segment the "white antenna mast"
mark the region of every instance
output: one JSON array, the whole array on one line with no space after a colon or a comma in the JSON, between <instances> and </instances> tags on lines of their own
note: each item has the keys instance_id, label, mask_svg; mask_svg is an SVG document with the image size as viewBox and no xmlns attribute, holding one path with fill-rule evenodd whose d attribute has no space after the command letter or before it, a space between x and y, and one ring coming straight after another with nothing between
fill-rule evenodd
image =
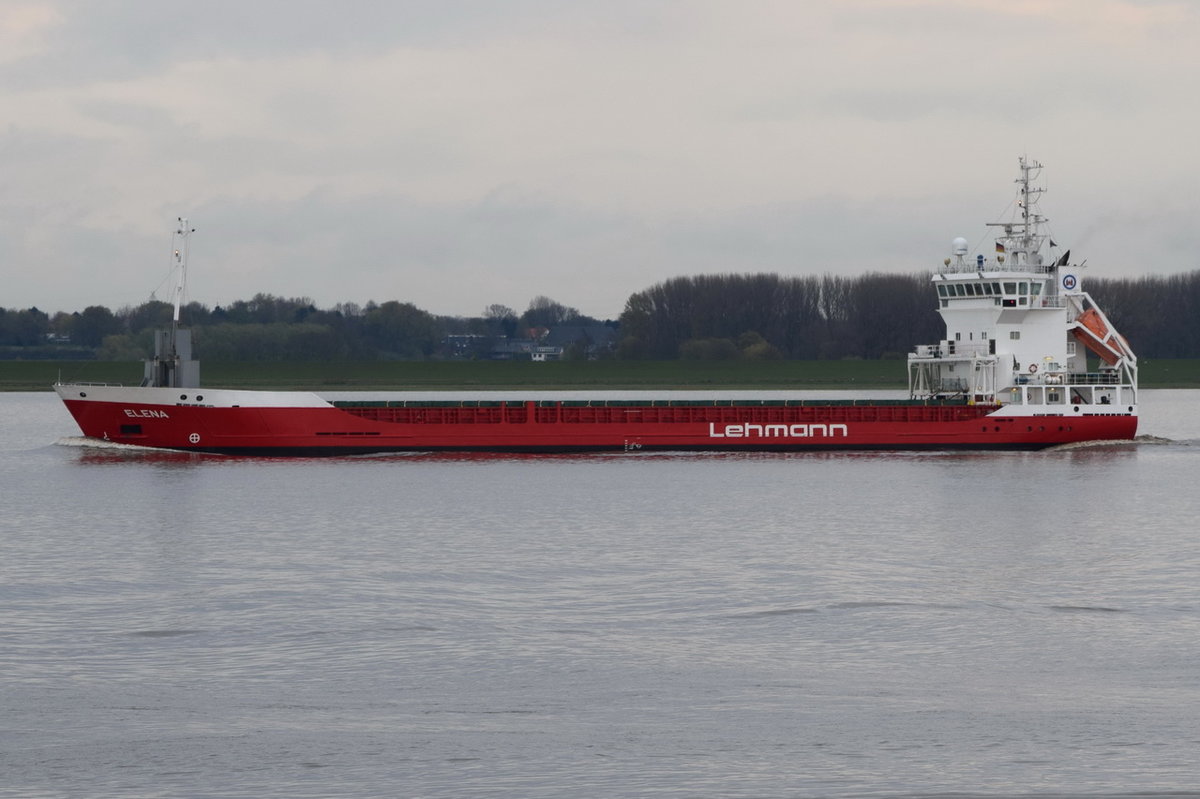
<instances>
[{"instance_id":1,"label":"white antenna mast","mask_svg":"<svg viewBox=\"0 0 1200 799\"><path fill-rule=\"evenodd\" d=\"M191 228L187 219L179 216L178 220L179 226L175 233L179 240L177 245L174 249L175 266L177 271L175 287L173 289L173 323L176 327L180 320L180 310L183 296L186 289L187 261L190 234L195 232L195 228Z\"/></svg>"},{"instance_id":2,"label":"white antenna mast","mask_svg":"<svg viewBox=\"0 0 1200 799\"><path fill-rule=\"evenodd\" d=\"M178 217L178 226L172 237L175 281L171 289L173 310L172 324L168 330L155 331L155 348L153 360L147 360L143 385L155 387L191 387L199 385L199 363L191 358L191 330L180 330L180 314L186 289L189 237L195 230L184 217Z\"/></svg>"}]
</instances>

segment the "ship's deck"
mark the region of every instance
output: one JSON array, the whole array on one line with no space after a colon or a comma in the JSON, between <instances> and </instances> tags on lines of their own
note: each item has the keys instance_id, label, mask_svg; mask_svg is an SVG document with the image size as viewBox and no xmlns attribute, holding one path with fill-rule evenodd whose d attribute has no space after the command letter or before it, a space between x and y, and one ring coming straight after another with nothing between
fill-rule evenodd
<instances>
[{"instance_id":1,"label":"ship's deck","mask_svg":"<svg viewBox=\"0 0 1200 799\"><path fill-rule=\"evenodd\" d=\"M335 400L330 403L339 408L348 410L374 408L502 408L523 407L529 402L539 408L690 408L739 407L868 407L964 406L970 404L964 397L937 399L765 399L759 400L737 399L695 399L691 400L671 399L634 399L624 400L608 399L586 400L399 400Z\"/></svg>"},{"instance_id":2,"label":"ship's deck","mask_svg":"<svg viewBox=\"0 0 1200 799\"><path fill-rule=\"evenodd\" d=\"M969 405L965 400L952 400L910 401L849 400L835 401L794 400L712 400L630 401L626 400L580 401L489 401L437 402L382 401L372 404L360 401L336 403L339 409L359 418L381 423L428 425L526 424L653 425L706 424L843 424L869 422L907 423L944 423L965 421L985 416L1000 406L988 404Z\"/></svg>"}]
</instances>

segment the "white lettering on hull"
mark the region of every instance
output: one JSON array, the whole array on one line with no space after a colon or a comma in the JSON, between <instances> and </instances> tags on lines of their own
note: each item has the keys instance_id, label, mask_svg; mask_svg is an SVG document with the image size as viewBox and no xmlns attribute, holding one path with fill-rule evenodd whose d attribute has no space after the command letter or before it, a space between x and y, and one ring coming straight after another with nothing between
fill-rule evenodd
<instances>
[{"instance_id":1,"label":"white lettering on hull","mask_svg":"<svg viewBox=\"0 0 1200 799\"><path fill-rule=\"evenodd\" d=\"M749 423L724 425L719 431L715 423L710 423L709 438L801 438L824 437L848 437L848 426L844 424L754 424Z\"/></svg>"},{"instance_id":2,"label":"white lettering on hull","mask_svg":"<svg viewBox=\"0 0 1200 799\"><path fill-rule=\"evenodd\" d=\"M167 419L171 417L164 411L152 409L124 409L125 416L132 418L160 418Z\"/></svg>"}]
</instances>

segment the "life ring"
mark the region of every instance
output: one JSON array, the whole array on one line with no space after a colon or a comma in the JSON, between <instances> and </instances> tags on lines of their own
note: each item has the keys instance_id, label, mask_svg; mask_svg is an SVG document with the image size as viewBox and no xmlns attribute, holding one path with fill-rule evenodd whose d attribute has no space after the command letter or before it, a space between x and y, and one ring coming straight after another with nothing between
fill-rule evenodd
<instances>
[{"instance_id":1,"label":"life ring","mask_svg":"<svg viewBox=\"0 0 1200 799\"><path fill-rule=\"evenodd\" d=\"M1037 364L1030 364L1028 370L1031 374L1036 373L1038 369L1038 368Z\"/></svg>"}]
</instances>

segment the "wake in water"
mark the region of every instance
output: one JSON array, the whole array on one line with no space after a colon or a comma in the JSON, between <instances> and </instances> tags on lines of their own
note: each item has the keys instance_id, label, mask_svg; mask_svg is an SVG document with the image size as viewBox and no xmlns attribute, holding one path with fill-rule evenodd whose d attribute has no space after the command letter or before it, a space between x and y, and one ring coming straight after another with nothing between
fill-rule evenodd
<instances>
[{"instance_id":1,"label":"wake in water","mask_svg":"<svg viewBox=\"0 0 1200 799\"><path fill-rule=\"evenodd\" d=\"M178 450L134 445L81 436L59 438L53 445L78 450L80 463L123 463L136 462L171 463L194 462L200 459L220 459L224 456Z\"/></svg>"},{"instance_id":2,"label":"wake in water","mask_svg":"<svg viewBox=\"0 0 1200 799\"><path fill-rule=\"evenodd\" d=\"M102 439L80 436L60 438L55 442L55 446L121 451L150 453L151 452L181 452L181 451L147 447L136 445L114 442Z\"/></svg>"},{"instance_id":3,"label":"wake in water","mask_svg":"<svg viewBox=\"0 0 1200 799\"><path fill-rule=\"evenodd\" d=\"M1046 448L1043 452L1058 452L1095 449L1112 448L1129 449L1144 445L1160 445L1181 443L1170 439L1147 435L1142 435L1130 440L1099 440L1068 443Z\"/></svg>"},{"instance_id":4,"label":"wake in water","mask_svg":"<svg viewBox=\"0 0 1200 799\"><path fill-rule=\"evenodd\" d=\"M1142 444L1175 444L1190 443L1186 441L1178 441L1163 437L1159 437L1150 435L1143 435L1135 438L1135 443Z\"/></svg>"},{"instance_id":5,"label":"wake in water","mask_svg":"<svg viewBox=\"0 0 1200 799\"><path fill-rule=\"evenodd\" d=\"M558 453L433 452L423 451L363 453L319 458L325 460L387 461L392 460L418 461L473 462L558 459L575 461L612 459L665 460L691 459L708 460L768 460L782 457L793 458L909 458L924 459L934 455L964 456L964 451L931 452L927 451L858 451L819 450L808 452L699 452L685 451ZM212 453L202 453L122 443L82 436L59 437L54 446L82 449L95 454L185 457L231 457ZM1131 450L1141 446L1174 445L1190 445L1191 441L1181 441L1150 435L1141 435L1132 440L1100 440L1068 443L1045 448L1042 453L1105 450ZM980 455L992 454L979 450Z\"/></svg>"}]
</instances>

